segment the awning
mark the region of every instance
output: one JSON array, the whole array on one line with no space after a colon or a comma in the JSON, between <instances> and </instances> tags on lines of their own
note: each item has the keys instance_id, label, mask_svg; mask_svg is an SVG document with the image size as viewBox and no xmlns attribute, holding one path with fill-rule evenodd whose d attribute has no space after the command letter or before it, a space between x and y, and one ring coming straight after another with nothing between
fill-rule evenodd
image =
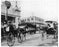
<instances>
[{"instance_id":1,"label":"awning","mask_svg":"<svg viewBox=\"0 0 59 47\"><path fill-rule=\"evenodd\" d=\"M21 17L18 15L12 14L8 14L8 16L15 17ZM1 12L1 15L6 15L6 13Z\"/></svg>"},{"instance_id":2,"label":"awning","mask_svg":"<svg viewBox=\"0 0 59 47\"><path fill-rule=\"evenodd\" d=\"M37 26L30 23L22 23L18 25L20 26L24 26L33 28L37 28L35 27Z\"/></svg>"}]
</instances>

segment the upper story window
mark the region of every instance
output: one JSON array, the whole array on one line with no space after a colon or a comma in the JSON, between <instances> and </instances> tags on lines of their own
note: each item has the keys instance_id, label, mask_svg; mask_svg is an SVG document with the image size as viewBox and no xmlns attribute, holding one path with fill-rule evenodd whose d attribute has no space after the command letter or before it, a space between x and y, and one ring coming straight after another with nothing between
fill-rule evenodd
<instances>
[{"instance_id":1,"label":"upper story window","mask_svg":"<svg viewBox=\"0 0 59 47\"><path fill-rule=\"evenodd\" d=\"M32 17L31 20L34 20Z\"/></svg>"},{"instance_id":2,"label":"upper story window","mask_svg":"<svg viewBox=\"0 0 59 47\"><path fill-rule=\"evenodd\" d=\"M39 21L42 21L40 18Z\"/></svg>"},{"instance_id":3,"label":"upper story window","mask_svg":"<svg viewBox=\"0 0 59 47\"><path fill-rule=\"evenodd\" d=\"M27 19L23 20L26 21L26 20Z\"/></svg>"},{"instance_id":4,"label":"upper story window","mask_svg":"<svg viewBox=\"0 0 59 47\"><path fill-rule=\"evenodd\" d=\"M26 19L29 21L30 21L30 19Z\"/></svg>"}]
</instances>

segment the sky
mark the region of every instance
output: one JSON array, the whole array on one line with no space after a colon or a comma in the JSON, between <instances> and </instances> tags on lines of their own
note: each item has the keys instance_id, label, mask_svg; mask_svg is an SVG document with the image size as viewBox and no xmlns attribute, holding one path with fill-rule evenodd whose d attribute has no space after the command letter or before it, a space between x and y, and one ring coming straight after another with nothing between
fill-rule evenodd
<instances>
[{"instance_id":1,"label":"sky","mask_svg":"<svg viewBox=\"0 0 59 47\"><path fill-rule=\"evenodd\" d=\"M7 0L11 2L13 9L15 6L15 1L17 1L17 4L19 8L21 11L20 15L21 13L21 18L23 18L33 16L39 17L44 19L45 20L49 20L58 21L58 17L57 12L58 9L56 8L58 7L57 4L58 1L56 0ZM6 0L2 0L2 2L4 1ZM20 9L20 7L21 7L21 8Z\"/></svg>"}]
</instances>

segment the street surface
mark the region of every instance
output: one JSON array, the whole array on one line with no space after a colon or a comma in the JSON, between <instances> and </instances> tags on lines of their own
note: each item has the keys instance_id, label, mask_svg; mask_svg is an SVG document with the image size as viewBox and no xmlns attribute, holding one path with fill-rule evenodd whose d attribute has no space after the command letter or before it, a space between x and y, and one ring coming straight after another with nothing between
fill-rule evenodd
<instances>
[{"instance_id":1,"label":"street surface","mask_svg":"<svg viewBox=\"0 0 59 47\"><path fill-rule=\"evenodd\" d=\"M41 35L42 34L36 33L38 34L31 34L33 35L27 34L26 36L26 40L24 42L20 43L19 44L16 37L15 41L14 46L58 46L58 41L57 43L56 39L52 39L53 37L54 36L50 36L47 40L45 36L43 41ZM3 41L1 45L4 46L8 46L7 43L7 41L4 41L4 43Z\"/></svg>"}]
</instances>

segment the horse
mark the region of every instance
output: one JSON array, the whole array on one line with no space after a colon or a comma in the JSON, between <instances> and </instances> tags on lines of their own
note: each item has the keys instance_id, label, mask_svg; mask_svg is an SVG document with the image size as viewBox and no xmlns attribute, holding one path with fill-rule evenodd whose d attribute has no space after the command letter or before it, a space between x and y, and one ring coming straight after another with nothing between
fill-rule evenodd
<instances>
[{"instance_id":1,"label":"horse","mask_svg":"<svg viewBox=\"0 0 59 47\"><path fill-rule=\"evenodd\" d=\"M46 36L48 40L48 36L50 36L50 35L54 36L55 39L56 37L56 35L57 31L53 28L49 26L45 26L41 28L40 28L42 36L42 41L45 35Z\"/></svg>"},{"instance_id":2,"label":"horse","mask_svg":"<svg viewBox=\"0 0 59 47\"><path fill-rule=\"evenodd\" d=\"M46 30L47 36L48 38L48 35L53 35L55 39L56 35L56 30L53 28L49 28Z\"/></svg>"},{"instance_id":3,"label":"horse","mask_svg":"<svg viewBox=\"0 0 59 47\"><path fill-rule=\"evenodd\" d=\"M44 27L42 31L43 31L42 33L42 37L43 39L45 32L48 40L48 38L49 35L53 35L55 39L56 35L56 30L53 28Z\"/></svg>"},{"instance_id":4,"label":"horse","mask_svg":"<svg viewBox=\"0 0 59 47\"><path fill-rule=\"evenodd\" d=\"M18 42L21 43L24 41L24 37L25 39L26 41L26 32L27 34L26 29L25 27L21 28L20 29L20 25L17 30L19 32L17 34L18 38Z\"/></svg>"}]
</instances>

